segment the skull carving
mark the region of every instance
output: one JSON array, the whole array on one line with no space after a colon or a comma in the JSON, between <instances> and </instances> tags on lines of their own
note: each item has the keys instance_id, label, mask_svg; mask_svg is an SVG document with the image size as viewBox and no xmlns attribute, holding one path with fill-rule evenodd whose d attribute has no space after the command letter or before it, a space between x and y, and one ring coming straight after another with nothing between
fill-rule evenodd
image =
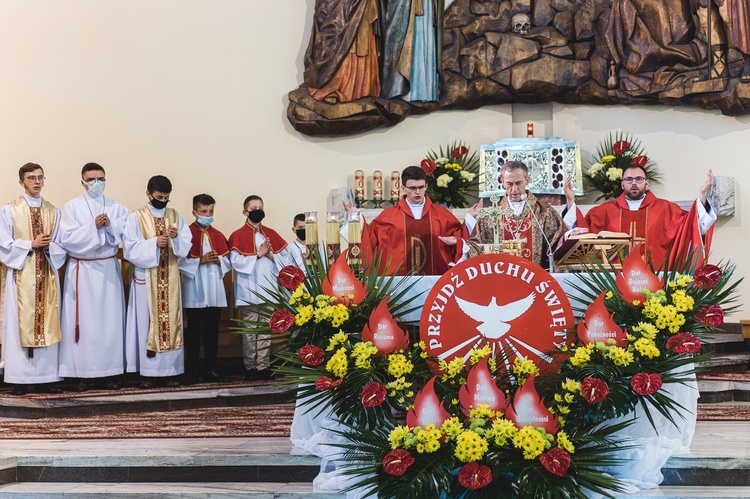
<instances>
[{"instance_id":1,"label":"skull carving","mask_svg":"<svg viewBox=\"0 0 750 499\"><path fill-rule=\"evenodd\" d=\"M511 19L513 26L513 32L520 35L524 35L528 34L531 27L531 19L529 15L525 13L519 13L515 15Z\"/></svg>"}]
</instances>

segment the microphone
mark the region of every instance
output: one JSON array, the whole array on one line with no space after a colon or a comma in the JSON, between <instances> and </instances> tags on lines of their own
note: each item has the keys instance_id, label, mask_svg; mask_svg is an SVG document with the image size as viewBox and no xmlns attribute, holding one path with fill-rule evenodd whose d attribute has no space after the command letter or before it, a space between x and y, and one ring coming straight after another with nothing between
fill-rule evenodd
<instances>
[{"instance_id":1,"label":"microphone","mask_svg":"<svg viewBox=\"0 0 750 499\"><path fill-rule=\"evenodd\" d=\"M553 273L554 268L553 250L550 242L545 233L541 224L535 214L531 207L529 210L541 233L545 242L546 242L548 248L547 251L549 270L548 270L550 274ZM521 201L526 201L528 197L527 193L525 191L521 196Z\"/></svg>"}]
</instances>

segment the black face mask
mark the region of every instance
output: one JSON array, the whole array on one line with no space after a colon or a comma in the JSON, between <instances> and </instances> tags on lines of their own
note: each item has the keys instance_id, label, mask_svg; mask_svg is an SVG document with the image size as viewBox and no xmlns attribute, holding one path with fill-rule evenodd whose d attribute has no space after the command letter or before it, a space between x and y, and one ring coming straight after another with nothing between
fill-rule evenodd
<instances>
[{"instance_id":1,"label":"black face mask","mask_svg":"<svg viewBox=\"0 0 750 499\"><path fill-rule=\"evenodd\" d=\"M305 240L306 234L306 229L304 228L300 228L302 229L296 229L295 232L297 236L297 238L303 241Z\"/></svg>"},{"instance_id":2,"label":"black face mask","mask_svg":"<svg viewBox=\"0 0 750 499\"><path fill-rule=\"evenodd\" d=\"M158 200L152 197L151 201L151 205L156 209L164 209L167 205L169 201L170 200L162 201Z\"/></svg>"},{"instance_id":3,"label":"black face mask","mask_svg":"<svg viewBox=\"0 0 750 499\"><path fill-rule=\"evenodd\" d=\"M264 211L262 210L253 210L248 212L248 219L253 223L259 223L264 219L265 215Z\"/></svg>"}]
</instances>

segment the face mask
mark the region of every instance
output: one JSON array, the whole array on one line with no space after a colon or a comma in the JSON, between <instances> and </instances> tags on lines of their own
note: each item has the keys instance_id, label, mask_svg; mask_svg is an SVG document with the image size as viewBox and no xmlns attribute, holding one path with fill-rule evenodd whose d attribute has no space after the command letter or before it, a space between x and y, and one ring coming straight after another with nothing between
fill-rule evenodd
<instances>
[{"instance_id":1,"label":"face mask","mask_svg":"<svg viewBox=\"0 0 750 499\"><path fill-rule=\"evenodd\" d=\"M297 238L303 241L305 240L306 234L306 229L304 228L300 228L302 229L296 229L295 232L297 236Z\"/></svg>"},{"instance_id":2,"label":"face mask","mask_svg":"<svg viewBox=\"0 0 750 499\"><path fill-rule=\"evenodd\" d=\"M156 209L164 209L167 205L169 201L170 200L162 201L158 200L152 197L151 201L151 205Z\"/></svg>"},{"instance_id":3,"label":"face mask","mask_svg":"<svg viewBox=\"0 0 750 499\"><path fill-rule=\"evenodd\" d=\"M214 219L214 217L210 217L202 216L199 215L197 218L197 223L203 227L207 227L213 223Z\"/></svg>"},{"instance_id":4,"label":"face mask","mask_svg":"<svg viewBox=\"0 0 750 499\"><path fill-rule=\"evenodd\" d=\"M263 210L251 210L253 211L249 211L248 218L252 223L259 223L264 219L265 215L265 214Z\"/></svg>"},{"instance_id":5,"label":"face mask","mask_svg":"<svg viewBox=\"0 0 750 499\"><path fill-rule=\"evenodd\" d=\"M95 180L90 180L86 182L88 186L88 190L87 191L92 197L97 198L102 196L105 189L105 182L94 179Z\"/></svg>"}]
</instances>

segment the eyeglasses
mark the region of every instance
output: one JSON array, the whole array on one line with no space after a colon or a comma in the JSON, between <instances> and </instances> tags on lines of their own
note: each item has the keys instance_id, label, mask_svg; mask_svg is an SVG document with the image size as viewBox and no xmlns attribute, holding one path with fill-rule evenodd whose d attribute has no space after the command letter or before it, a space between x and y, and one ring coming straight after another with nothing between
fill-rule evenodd
<instances>
[{"instance_id":1,"label":"eyeglasses","mask_svg":"<svg viewBox=\"0 0 750 499\"><path fill-rule=\"evenodd\" d=\"M425 185L415 186L404 186L405 189L407 189L412 192L417 192L421 191L426 190L427 186L426 183Z\"/></svg>"},{"instance_id":2,"label":"eyeglasses","mask_svg":"<svg viewBox=\"0 0 750 499\"><path fill-rule=\"evenodd\" d=\"M89 186L93 186L96 182L106 182L106 179L104 178L97 178L93 179L84 180Z\"/></svg>"},{"instance_id":3,"label":"eyeglasses","mask_svg":"<svg viewBox=\"0 0 750 499\"><path fill-rule=\"evenodd\" d=\"M646 178L641 176L637 177L626 177L622 179L622 182L629 184L635 183L639 184L643 184L646 180Z\"/></svg>"},{"instance_id":4,"label":"eyeglasses","mask_svg":"<svg viewBox=\"0 0 750 499\"><path fill-rule=\"evenodd\" d=\"M31 176L27 176L26 179L32 182L36 182L38 181L43 183L46 177L42 175L37 176L29 175Z\"/></svg>"}]
</instances>

